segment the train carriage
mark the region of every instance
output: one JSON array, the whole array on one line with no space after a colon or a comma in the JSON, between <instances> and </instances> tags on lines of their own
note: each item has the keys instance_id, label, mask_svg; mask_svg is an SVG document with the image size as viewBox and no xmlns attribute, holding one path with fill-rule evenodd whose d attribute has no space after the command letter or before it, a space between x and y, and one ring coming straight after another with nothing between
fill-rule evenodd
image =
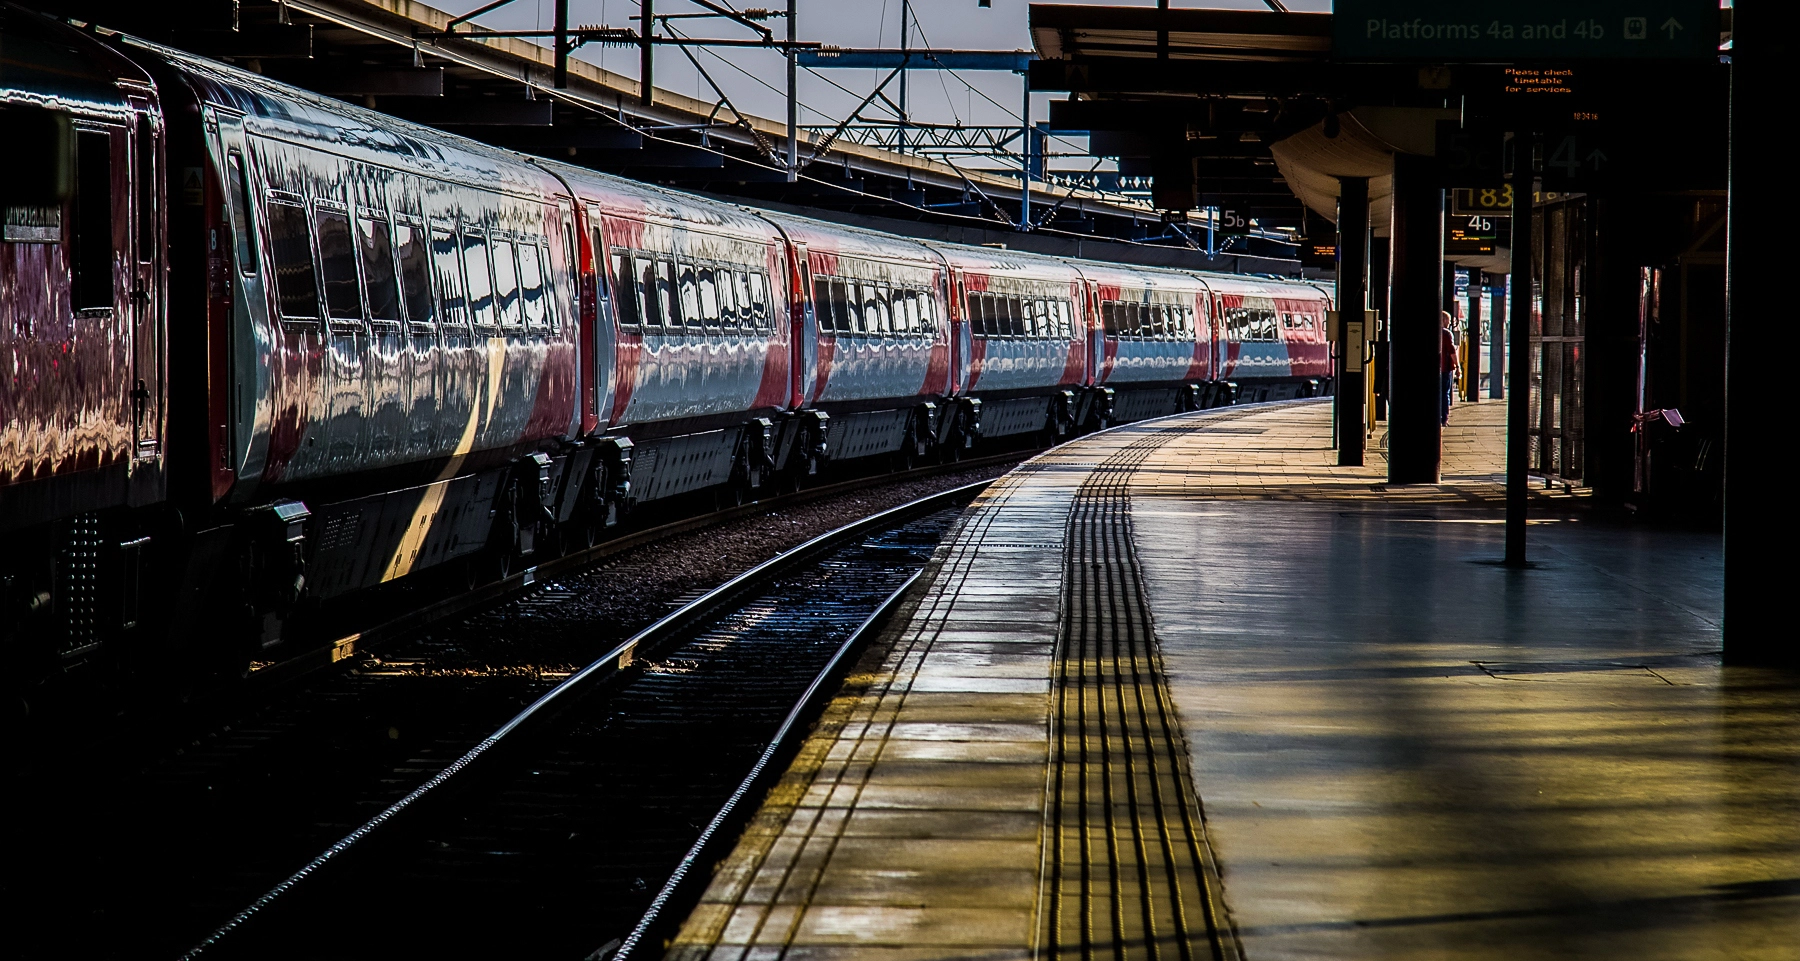
<instances>
[{"instance_id":1,"label":"train carriage","mask_svg":"<svg viewBox=\"0 0 1800 961\"><path fill-rule=\"evenodd\" d=\"M800 333L816 343L804 402L829 418L830 456L838 462L891 453L902 464L918 459L939 443L949 442L955 420L943 403L955 389L953 338L942 294L945 272L941 258L923 243L786 214L763 212L762 216L781 230L803 270L811 322Z\"/></svg>"},{"instance_id":2,"label":"train carriage","mask_svg":"<svg viewBox=\"0 0 1800 961\"><path fill-rule=\"evenodd\" d=\"M736 207L609 178L578 168L538 161L569 184L589 226L583 238L604 281L590 286L604 300L592 310L593 411L584 428L600 435L613 462L629 464L629 501L636 504L718 485L747 491L760 487L777 465L777 448L800 397L792 355L794 315L783 237L769 223Z\"/></svg>"},{"instance_id":3,"label":"train carriage","mask_svg":"<svg viewBox=\"0 0 1800 961\"><path fill-rule=\"evenodd\" d=\"M1212 295L1219 331L1218 363L1221 378L1236 383L1241 394L1235 399L1259 401L1315 395L1328 388L1332 367L1325 328L1326 312L1331 303L1324 293L1308 285L1229 275L1203 275Z\"/></svg>"},{"instance_id":4,"label":"train carriage","mask_svg":"<svg viewBox=\"0 0 1800 961\"><path fill-rule=\"evenodd\" d=\"M1072 264L1056 258L991 248L933 244L948 266L949 295L955 314L963 375L957 386L981 439L994 439L1039 433L1056 438L1094 420L1091 394L1085 388L1091 384L1092 354L1088 333L1092 326L1081 273Z\"/></svg>"},{"instance_id":5,"label":"train carriage","mask_svg":"<svg viewBox=\"0 0 1800 961\"><path fill-rule=\"evenodd\" d=\"M1127 422L1211 405L1219 393L1215 385L1210 303L1207 284L1195 275L1175 271L1082 262L1080 268L1089 285L1092 308L1097 320L1095 386L1104 392L1111 422Z\"/></svg>"}]
</instances>

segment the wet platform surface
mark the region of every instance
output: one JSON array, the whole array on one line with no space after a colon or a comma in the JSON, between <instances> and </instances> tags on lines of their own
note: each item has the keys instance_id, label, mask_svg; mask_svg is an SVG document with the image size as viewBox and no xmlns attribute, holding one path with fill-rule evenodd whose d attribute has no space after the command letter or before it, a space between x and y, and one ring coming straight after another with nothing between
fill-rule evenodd
<instances>
[{"instance_id":1,"label":"wet platform surface","mask_svg":"<svg viewBox=\"0 0 1800 961\"><path fill-rule=\"evenodd\" d=\"M1719 539L1627 526L1562 495L1536 498L1529 570L1499 567L1503 405L1458 406L1447 434L1444 484L1385 489L1378 456L1367 469L1329 467L1329 405L1303 402L1185 415L1089 437L1038 458L988 490L942 549L915 606L869 651L670 948L674 959L935 958L1800 958L1800 691L1792 674L1719 667Z\"/></svg>"}]
</instances>

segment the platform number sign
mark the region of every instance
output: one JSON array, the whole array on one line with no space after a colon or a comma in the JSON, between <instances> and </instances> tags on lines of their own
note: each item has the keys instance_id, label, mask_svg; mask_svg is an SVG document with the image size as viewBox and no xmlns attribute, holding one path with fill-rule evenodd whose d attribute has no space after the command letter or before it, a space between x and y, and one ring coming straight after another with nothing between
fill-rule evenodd
<instances>
[{"instance_id":1,"label":"platform number sign","mask_svg":"<svg viewBox=\"0 0 1800 961\"><path fill-rule=\"evenodd\" d=\"M1543 167L1541 175L1545 185L1576 189L1596 186L1611 161L1598 136L1591 133L1568 133L1545 136L1543 144Z\"/></svg>"},{"instance_id":2,"label":"platform number sign","mask_svg":"<svg viewBox=\"0 0 1800 961\"><path fill-rule=\"evenodd\" d=\"M1231 207L1218 207L1217 212L1216 228L1220 233L1239 234L1247 233L1251 227L1250 217L1247 212Z\"/></svg>"},{"instance_id":3,"label":"platform number sign","mask_svg":"<svg viewBox=\"0 0 1800 961\"><path fill-rule=\"evenodd\" d=\"M1486 255L1495 253L1498 241L1498 230L1502 218L1486 213L1462 214L1452 213L1447 220L1445 240L1445 253L1449 255Z\"/></svg>"}]
</instances>

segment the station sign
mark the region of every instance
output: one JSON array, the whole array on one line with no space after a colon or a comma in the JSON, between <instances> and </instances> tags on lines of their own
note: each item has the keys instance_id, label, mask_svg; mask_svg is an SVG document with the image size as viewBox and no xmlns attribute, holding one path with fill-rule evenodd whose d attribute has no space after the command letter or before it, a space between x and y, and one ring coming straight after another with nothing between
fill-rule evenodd
<instances>
[{"instance_id":1,"label":"station sign","mask_svg":"<svg viewBox=\"0 0 1800 961\"><path fill-rule=\"evenodd\" d=\"M1333 7L1333 57L1346 60L1421 61L1444 63L1611 59L1710 59L1718 57L1719 0L1475 0L1450 4L1439 0L1335 0Z\"/></svg>"},{"instance_id":2,"label":"station sign","mask_svg":"<svg viewBox=\"0 0 1800 961\"><path fill-rule=\"evenodd\" d=\"M1492 255L1499 245L1499 232L1503 218L1481 213L1463 215L1451 213L1446 219L1444 249L1445 255Z\"/></svg>"},{"instance_id":3,"label":"station sign","mask_svg":"<svg viewBox=\"0 0 1800 961\"><path fill-rule=\"evenodd\" d=\"M1513 203L1513 184L1504 183L1497 187L1455 187L1450 189L1449 213L1454 217L1482 216L1492 218L1510 217Z\"/></svg>"}]
</instances>

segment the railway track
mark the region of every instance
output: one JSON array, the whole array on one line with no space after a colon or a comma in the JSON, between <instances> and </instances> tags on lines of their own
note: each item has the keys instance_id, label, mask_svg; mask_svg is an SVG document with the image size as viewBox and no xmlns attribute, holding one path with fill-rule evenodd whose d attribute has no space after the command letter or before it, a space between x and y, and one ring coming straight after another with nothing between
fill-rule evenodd
<instances>
[{"instance_id":1,"label":"railway track","mask_svg":"<svg viewBox=\"0 0 1800 961\"><path fill-rule=\"evenodd\" d=\"M756 515L788 509L865 488L1014 463L1037 451L1008 452L873 476L852 478L628 531L591 546L517 571L503 578L399 614L386 617L275 662L256 666L249 677L258 684L276 684L298 677L441 622L516 597L544 579L578 570L660 540Z\"/></svg>"},{"instance_id":2,"label":"railway track","mask_svg":"<svg viewBox=\"0 0 1800 961\"><path fill-rule=\"evenodd\" d=\"M603 945L624 945L618 956L659 943L663 925L677 921L693 880L704 884L707 862L735 837L734 823L751 813L764 779L776 777L819 703L854 659L854 651L917 575L961 508L986 481L919 499L839 528L765 562L693 600L576 672L400 799L382 809L222 925L185 957L389 957L397 953L495 951L517 956L586 956ZM396 923L369 924L370 910Z\"/></svg>"}]
</instances>

